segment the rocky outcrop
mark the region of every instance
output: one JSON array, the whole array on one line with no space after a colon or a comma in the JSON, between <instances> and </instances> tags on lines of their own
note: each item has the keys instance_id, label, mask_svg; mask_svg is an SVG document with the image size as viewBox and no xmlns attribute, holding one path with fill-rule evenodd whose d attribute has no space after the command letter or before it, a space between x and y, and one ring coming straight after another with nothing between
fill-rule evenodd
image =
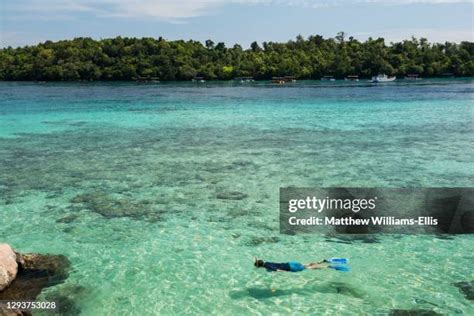
<instances>
[{"instance_id":1,"label":"rocky outcrop","mask_svg":"<svg viewBox=\"0 0 474 316\"><path fill-rule=\"evenodd\" d=\"M32 253L30 254L18 254L17 259L19 266L19 270L17 276L11 284L7 288L0 292L0 300L24 300L29 299L34 300L40 293L42 289L51 286L61 283L67 278L70 266L69 260L64 255L48 255Z\"/></svg>"},{"instance_id":2,"label":"rocky outcrop","mask_svg":"<svg viewBox=\"0 0 474 316\"><path fill-rule=\"evenodd\" d=\"M227 192L222 192L217 194L217 198L219 199L226 200L241 200L245 199L248 195L245 193L240 192L236 191L231 191Z\"/></svg>"},{"instance_id":3,"label":"rocky outcrop","mask_svg":"<svg viewBox=\"0 0 474 316\"><path fill-rule=\"evenodd\" d=\"M4 244L0 244L0 291L2 291L11 284L14 279L16 278L18 270L18 265L16 259L16 254L11 247L7 244L2 243Z\"/></svg>"},{"instance_id":4,"label":"rocky outcrop","mask_svg":"<svg viewBox=\"0 0 474 316\"><path fill-rule=\"evenodd\" d=\"M0 289L0 301L7 300L35 300L43 289L63 282L68 276L70 268L70 262L65 256L33 253L23 254L15 253L7 244L0 244L0 274L4 267L10 267L10 271L14 271L15 277L10 278L7 286ZM31 315L26 311L18 311L6 310L0 306L0 315Z\"/></svg>"},{"instance_id":5,"label":"rocky outcrop","mask_svg":"<svg viewBox=\"0 0 474 316\"><path fill-rule=\"evenodd\" d=\"M138 219L148 218L154 212L150 209L150 205L145 201L134 201L127 198L117 198L111 195L100 192L95 192L91 193L79 194L70 200L71 204L77 206L81 206L94 212L101 215L106 218L111 218L128 217Z\"/></svg>"},{"instance_id":6,"label":"rocky outcrop","mask_svg":"<svg viewBox=\"0 0 474 316\"><path fill-rule=\"evenodd\" d=\"M25 312L17 310L10 310L0 305L0 316L29 316L32 314L28 312Z\"/></svg>"}]
</instances>

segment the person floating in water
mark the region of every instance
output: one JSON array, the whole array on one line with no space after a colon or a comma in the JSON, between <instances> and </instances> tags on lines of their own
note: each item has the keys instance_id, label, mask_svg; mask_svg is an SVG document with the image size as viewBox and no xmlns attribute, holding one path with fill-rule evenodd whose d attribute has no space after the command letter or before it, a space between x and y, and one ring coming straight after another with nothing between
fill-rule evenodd
<instances>
[{"instance_id":1,"label":"person floating in water","mask_svg":"<svg viewBox=\"0 0 474 316\"><path fill-rule=\"evenodd\" d=\"M265 268L269 272L298 272L302 271L306 269L312 269L310 270L319 269L330 268L341 271L349 271L350 269L346 264L348 263L348 259L344 258L333 258L324 260L320 262L315 262L304 264L297 262L292 261L283 263L267 262L263 260L255 258L254 266L258 268Z\"/></svg>"}]
</instances>

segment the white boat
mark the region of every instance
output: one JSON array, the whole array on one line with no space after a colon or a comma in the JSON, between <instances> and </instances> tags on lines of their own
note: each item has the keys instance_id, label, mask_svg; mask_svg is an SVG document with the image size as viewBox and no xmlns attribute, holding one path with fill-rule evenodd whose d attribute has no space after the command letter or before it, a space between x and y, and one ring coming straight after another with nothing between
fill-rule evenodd
<instances>
[{"instance_id":1,"label":"white boat","mask_svg":"<svg viewBox=\"0 0 474 316\"><path fill-rule=\"evenodd\" d=\"M372 78L372 82L375 83L391 82L396 80L396 78L395 76L391 76L391 77L384 74L380 75L374 76Z\"/></svg>"},{"instance_id":2,"label":"white boat","mask_svg":"<svg viewBox=\"0 0 474 316\"><path fill-rule=\"evenodd\" d=\"M357 82L359 81L359 77L356 75L349 75L343 80L348 81L353 81Z\"/></svg>"},{"instance_id":3,"label":"white boat","mask_svg":"<svg viewBox=\"0 0 474 316\"><path fill-rule=\"evenodd\" d=\"M320 79L323 81L336 81L336 79L332 76L324 76Z\"/></svg>"},{"instance_id":4,"label":"white boat","mask_svg":"<svg viewBox=\"0 0 474 316\"><path fill-rule=\"evenodd\" d=\"M204 78L205 77L194 77L192 80L192 82L204 83L206 82Z\"/></svg>"},{"instance_id":5,"label":"white boat","mask_svg":"<svg viewBox=\"0 0 474 316\"><path fill-rule=\"evenodd\" d=\"M246 83L254 82L254 81L253 77L236 77L233 79L235 82Z\"/></svg>"}]
</instances>

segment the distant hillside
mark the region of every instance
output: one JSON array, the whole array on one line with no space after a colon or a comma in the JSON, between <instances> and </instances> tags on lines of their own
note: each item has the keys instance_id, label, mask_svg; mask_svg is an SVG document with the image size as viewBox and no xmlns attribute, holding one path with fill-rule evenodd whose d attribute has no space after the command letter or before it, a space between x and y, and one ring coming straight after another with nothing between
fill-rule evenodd
<instances>
[{"instance_id":1,"label":"distant hillside","mask_svg":"<svg viewBox=\"0 0 474 316\"><path fill-rule=\"evenodd\" d=\"M85 38L54 42L48 41L39 45L16 48L5 48L0 50L0 80L36 80L59 81L88 80L132 80L138 77L158 77L162 80L189 80L195 76L201 76L207 79L219 79L226 80L239 76L251 76L257 79L269 79L275 76L294 76L299 79L317 79L325 75L330 75L341 78L351 74L367 77L381 73L400 76L408 74L418 74L425 77L432 76L441 76L448 73L457 76L474 76L474 42L452 43L430 43L425 39L412 39L401 42L388 44L381 38L361 42L351 37L347 38L341 31L335 38L326 39L318 35L305 39L300 36L285 43L265 42L260 45L254 42L249 49L244 50L239 44L228 49L223 43L216 43L208 39L204 45L197 41L168 41L164 39L142 38L121 38L97 40Z\"/></svg>"}]
</instances>

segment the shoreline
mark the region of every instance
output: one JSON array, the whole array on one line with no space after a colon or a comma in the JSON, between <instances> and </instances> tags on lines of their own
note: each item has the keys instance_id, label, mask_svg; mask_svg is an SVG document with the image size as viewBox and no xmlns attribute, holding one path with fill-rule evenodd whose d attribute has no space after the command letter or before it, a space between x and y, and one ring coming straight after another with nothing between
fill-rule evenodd
<instances>
[{"instance_id":1,"label":"shoreline","mask_svg":"<svg viewBox=\"0 0 474 316\"><path fill-rule=\"evenodd\" d=\"M190 80L160 80L155 82L151 82L132 80L0 80L0 82L25 83L37 83L41 84L50 83L126 83L131 83L143 85L148 85L182 83L187 83L198 86L212 83L213 84L231 83L240 86L249 86L263 84L275 86L289 86L298 85L298 83L318 83L332 85L339 83L345 83L348 85L360 86L364 84L381 85L393 84L399 82L407 82L420 84L427 80L439 80L443 81L454 80L474 80L474 76L458 76L448 77L436 76L434 77L423 77L416 80L404 78L401 77L392 82L384 83L373 83L369 77L361 77L359 81L344 80L344 78L338 79L334 81L327 81L319 79L296 79L296 82L290 82L283 84L279 84L271 82L271 79L256 79L252 82L241 83L232 79L206 79L205 82L193 82Z\"/></svg>"}]
</instances>

